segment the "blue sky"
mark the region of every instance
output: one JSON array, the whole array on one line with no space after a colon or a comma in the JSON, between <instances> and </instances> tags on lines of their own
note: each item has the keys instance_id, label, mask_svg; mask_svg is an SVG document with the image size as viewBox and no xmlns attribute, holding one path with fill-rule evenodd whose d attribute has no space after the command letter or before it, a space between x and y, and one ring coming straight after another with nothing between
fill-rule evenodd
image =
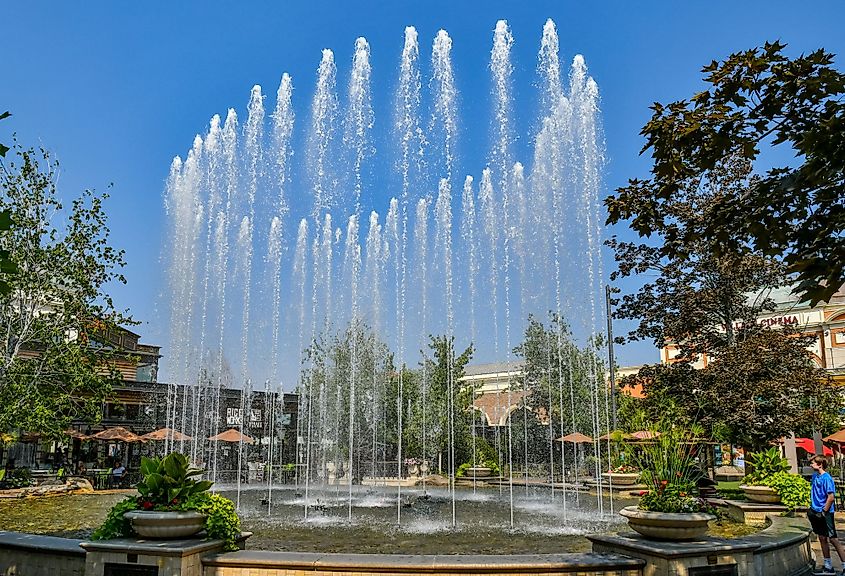
<instances>
[{"instance_id":1,"label":"blue sky","mask_svg":"<svg viewBox=\"0 0 845 576\"><path fill-rule=\"evenodd\" d=\"M272 97L284 71L293 75L297 118L306 119L321 49L333 48L338 64L338 86L346 82L356 37L365 35L372 49L373 101L378 123L387 124L405 25L417 27L424 59L438 29L446 29L452 38L455 74L460 95L461 132L458 155L477 174L484 165L490 108L488 62L495 21L506 18L515 39L513 52L518 124L530 135L535 103L531 99L542 26L548 17L557 23L563 63L581 53L600 88L608 160L604 184L607 192L648 171L648 159L637 156L643 142L638 132L650 115L648 105L688 97L701 88L701 65L776 38L788 44L792 55L822 47L836 54L845 54L845 2L816 2L807 7L785 2L398 2L154 2L150 3L9 1L3 5L3 56L0 83L0 110L11 110L13 118L0 123L0 135L5 143L14 130L23 143L48 147L62 164L59 189L69 197L84 188L114 186L108 207L114 245L126 249L128 285L112 289L117 306L130 309L142 325L137 328L147 343L163 343L167 330L162 310L163 276L160 258L166 234L162 192L172 157L186 154L194 135L204 131L211 116L233 106L244 118L251 85L260 83ZM623 365L657 360L652 344L628 345L616 353Z\"/></svg>"}]
</instances>

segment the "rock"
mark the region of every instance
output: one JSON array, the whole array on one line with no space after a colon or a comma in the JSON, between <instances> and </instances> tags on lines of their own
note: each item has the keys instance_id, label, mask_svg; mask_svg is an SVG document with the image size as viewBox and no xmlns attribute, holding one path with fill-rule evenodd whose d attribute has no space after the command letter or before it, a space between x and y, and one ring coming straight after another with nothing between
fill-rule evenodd
<instances>
[{"instance_id":1,"label":"rock","mask_svg":"<svg viewBox=\"0 0 845 576\"><path fill-rule=\"evenodd\" d=\"M426 476L425 481L425 485L438 486L449 486L449 481L445 476L433 474Z\"/></svg>"}]
</instances>

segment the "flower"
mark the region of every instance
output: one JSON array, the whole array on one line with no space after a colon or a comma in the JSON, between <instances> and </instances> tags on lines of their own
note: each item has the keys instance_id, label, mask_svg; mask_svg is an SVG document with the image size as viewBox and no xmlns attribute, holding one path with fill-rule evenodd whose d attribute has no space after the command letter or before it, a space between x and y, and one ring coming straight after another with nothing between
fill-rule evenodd
<instances>
[{"instance_id":1,"label":"flower","mask_svg":"<svg viewBox=\"0 0 845 576\"><path fill-rule=\"evenodd\" d=\"M141 501L141 505L144 510L149 510L153 509L154 506L152 502L148 500Z\"/></svg>"}]
</instances>

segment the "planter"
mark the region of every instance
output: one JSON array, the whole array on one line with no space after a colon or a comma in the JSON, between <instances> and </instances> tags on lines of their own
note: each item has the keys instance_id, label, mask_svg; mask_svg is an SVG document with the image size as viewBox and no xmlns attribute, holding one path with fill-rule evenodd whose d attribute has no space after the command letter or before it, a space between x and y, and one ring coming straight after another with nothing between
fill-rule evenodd
<instances>
[{"instance_id":1,"label":"planter","mask_svg":"<svg viewBox=\"0 0 845 576\"><path fill-rule=\"evenodd\" d=\"M609 472L607 473L602 473L602 477L610 482L615 486L628 486L636 484L640 474L636 472L632 473L619 473Z\"/></svg>"},{"instance_id":2,"label":"planter","mask_svg":"<svg viewBox=\"0 0 845 576\"><path fill-rule=\"evenodd\" d=\"M133 529L138 535L149 538L180 538L190 536L203 530L207 516L198 512L191 511L179 512L137 511L132 511L125 513L124 517L130 519Z\"/></svg>"},{"instance_id":3,"label":"planter","mask_svg":"<svg viewBox=\"0 0 845 576\"><path fill-rule=\"evenodd\" d=\"M466 469L466 476L470 478L481 478L490 477L492 474L492 469L488 467L471 467Z\"/></svg>"},{"instance_id":4,"label":"planter","mask_svg":"<svg viewBox=\"0 0 845 576\"><path fill-rule=\"evenodd\" d=\"M750 501L758 503L766 503L775 504L780 502L780 497L774 489L770 487L759 485L741 485L740 488L744 491L746 498Z\"/></svg>"},{"instance_id":5,"label":"planter","mask_svg":"<svg viewBox=\"0 0 845 576\"><path fill-rule=\"evenodd\" d=\"M620 514L628 519L629 526L634 530L647 538L663 540L695 540L706 535L708 528L708 522L715 519L715 515L704 513L671 513L644 511L635 506L629 506L620 510Z\"/></svg>"}]
</instances>

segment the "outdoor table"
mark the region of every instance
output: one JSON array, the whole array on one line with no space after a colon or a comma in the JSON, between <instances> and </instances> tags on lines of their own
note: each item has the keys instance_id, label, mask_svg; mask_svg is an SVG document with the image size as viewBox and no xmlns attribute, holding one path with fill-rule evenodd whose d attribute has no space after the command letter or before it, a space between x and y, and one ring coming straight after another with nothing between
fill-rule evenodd
<instances>
[{"instance_id":1,"label":"outdoor table","mask_svg":"<svg viewBox=\"0 0 845 576\"><path fill-rule=\"evenodd\" d=\"M110 469L97 469L93 468L87 470L87 475L92 485L96 489L104 489L109 487L109 483Z\"/></svg>"}]
</instances>

